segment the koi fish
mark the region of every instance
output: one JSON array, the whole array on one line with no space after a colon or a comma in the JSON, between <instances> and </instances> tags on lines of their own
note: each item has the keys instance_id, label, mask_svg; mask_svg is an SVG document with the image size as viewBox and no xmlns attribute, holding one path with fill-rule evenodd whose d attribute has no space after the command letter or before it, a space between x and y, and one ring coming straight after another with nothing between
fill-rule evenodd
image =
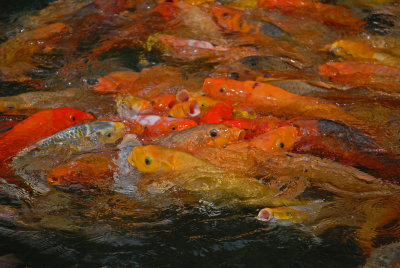
<instances>
[{"instance_id":1,"label":"koi fish","mask_svg":"<svg viewBox=\"0 0 400 268\"><path fill-rule=\"evenodd\" d=\"M158 97L153 100L153 108L157 111L166 112L170 110L174 105L178 104L178 101L175 95L171 94L167 95Z\"/></svg>"},{"instance_id":2,"label":"koi fish","mask_svg":"<svg viewBox=\"0 0 400 268\"><path fill-rule=\"evenodd\" d=\"M273 38L282 38L288 35L287 33L277 26L271 22L252 19L250 18L246 18L245 13L241 10L225 6L215 6L211 8L211 11L217 20L219 25L224 28L226 33L237 32L247 34L256 34L260 33L264 34Z\"/></svg>"},{"instance_id":3,"label":"koi fish","mask_svg":"<svg viewBox=\"0 0 400 268\"><path fill-rule=\"evenodd\" d=\"M214 123L219 123L225 120L228 120L233 119L233 108L232 104L228 101L221 101L216 104L216 105L209 109L207 113L203 115L200 119L201 124Z\"/></svg>"},{"instance_id":4,"label":"koi fish","mask_svg":"<svg viewBox=\"0 0 400 268\"><path fill-rule=\"evenodd\" d=\"M328 62L318 67L320 75L329 77L332 81L349 85L358 86L372 86L378 89L383 89L396 92L400 92L398 88L400 80L396 78L400 76L400 69L391 66L379 64L372 64L348 61L346 62Z\"/></svg>"},{"instance_id":5,"label":"koi fish","mask_svg":"<svg viewBox=\"0 0 400 268\"><path fill-rule=\"evenodd\" d=\"M262 221L283 220L287 220L291 222L297 223L301 223L305 221L308 217L306 213L304 211L300 210L290 207L278 207L276 208L264 208L260 210L258 214L257 219Z\"/></svg>"},{"instance_id":6,"label":"koi fish","mask_svg":"<svg viewBox=\"0 0 400 268\"><path fill-rule=\"evenodd\" d=\"M244 131L239 129L235 127L228 126L221 124L204 124L187 129L177 132L171 133L165 136L159 138L153 141L152 144L157 145L168 148L183 151L188 153L195 154L197 150L203 147L220 147L225 145L243 140L244 136Z\"/></svg>"},{"instance_id":7,"label":"koi fish","mask_svg":"<svg viewBox=\"0 0 400 268\"><path fill-rule=\"evenodd\" d=\"M33 115L16 125L9 131L1 135L0 144L0 160L3 161L13 156L21 150L26 147L45 137L50 136L62 130L75 125L83 120L95 118L90 114L86 113L70 108L55 108L57 109L44 110Z\"/></svg>"},{"instance_id":8,"label":"koi fish","mask_svg":"<svg viewBox=\"0 0 400 268\"><path fill-rule=\"evenodd\" d=\"M51 149L55 149L59 150L62 148L80 152L85 151L89 151L113 144L122 139L125 133L125 127L123 123L117 122L97 121L71 127L39 141L33 145L22 150L13 159L14 166L18 161L44 154L48 155Z\"/></svg>"},{"instance_id":9,"label":"koi fish","mask_svg":"<svg viewBox=\"0 0 400 268\"><path fill-rule=\"evenodd\" d=\"M96 186L102 188L106 187L107 188L111 186L113 173L117 167L112 160L113 154L97 153L88 153L90 154L85 154L65 164L63 164L51 170L47 176L47 180L51 185L56 186L60 185L64 186L75 185Z\"/></svg>"},{"instance_id":10,"label":"koi fish","mask_svg":"<svg viewBox=\"0 0 400 268\"><path fill-rule=\"evenodd\" d=\"M343 164L348 165L355 166L360 168L375 176L394 181L398 181L400 172L399 159L393 154L389 152L377 142L355 129L340 123L323 119L321 120L295 120L293 123L298 126L299 132L298 139L294 147L294 151L304 153L309 153L335 160Z\"/></svg>"},{"instance_id":11,"label":"koi fish","mask_svg":"<svg viewBox=\"0 0 400 268\"><path fill-rule=\"evenodd\" d=\"M149 101L141 98L135 97L131 95L118 95L115 99L116 104L117 108L119 114L123 116L130 115L136 115L151 112L153 108L153 104Z\"/></svg>"},{"instance_id":12,"label":"koi fish","mask_svg":"<svg viewBox=\"0 0 400 268\"><path fill-rule=\"evenodd\" d=\"M366 61L375 61L378 63L384 64L400 68L400 59L385 52L379 49L371 47L363 43L355 41L347 40L338 40L329 45L325 46L325 50L330 52L338 56L341 56L347 58L351 57Z\"/></svg>"},{"instance_id":13,"label":"koi fish","mask_svg":"<svg viewBox=\"0 0 400 268\"><path fill-rule=\"evenodd\" d=\"M199 116L201 111L200 112L199 104L195 101L190 101L190 100L185 102L179 103L175 105L171 108L167 114L167 116L175 118L193 118Z\"/></svg>"},{"instance_id":14,"label":"koi fish","mask_svg":"<svg viewBox=\"0 0 400 268\"><path fill-rule=\"evenodd\" d=\"M346 8L317 2L317 3L311 0L258 0L258 7L265 8L265 9L278 8L281 12L289 14L297 14L307 16L324 23L330 25L335 25L349 27L355 30L359 31L361 26L366 23L355 17L353 12Z\"/></svg>"},{"instance_id":15,"label":"koi fish","mask_svg":"<svg viewBox=\"0 0 400 268\"><path fill-rule=\"evenodd\" d=\"M243 147L248 147L252 148L252 147L256 148L265 152L272 153L286 151L290 150L294 145L298 139L298 129L294 127L290 126L284 126L269 131L263 134L259 135L248 141L245 141L240 143L234 144L227 146L228 149L237 149Z\"/></svg>"},{"instance_id":16,"label":"koi fish","mask_svg":"<svg viewBox=\"0 0 400 268\"><path fill-rule=\"evenodd\" d=\"M31 58L35 53L44 52L48 52L52 49L54 44L60 41L61 37L67 33L68 27L63 23L54 23L36 29L31 31L23 32L18 34L14 37L5 42L0 45L0 72L3 73L4 77L8 79L27 80L22 75L32 69L36 64L33 63Z\"/></svg>"},{"instance_id":17,"label":"koi fish","mask_svg":"<svg viewBox=\"0 0 400 268\"><path fill-rule=\"evenodd\" d=\"M140 77L139 73L131 71L116 71L98 79L98 83L92 88L96 91L107 93L127 92L134 87L134 82Z\"/></svg>"},{"instance_id":18,"label":"koi fish","mask_svg":"<svg viewBox=\"0 0 400 268\"><path fill-rule=\"evenodd\" d=\"M147 173L160 172L165 172L183 170L190 169L195 167L199 167L210 166L208 163L195 157L190 154L176 150L170 149L155 145L148 145L146 146L140 146L133 148L127 159L130 164L138 169L139 171Z\"/></svg>"},{"instance_id":19,"label":"koi fish","mask_svg":"<svg viewBox=\"0 0 400 268\"><path fill-rule=\"evenodd\" d=\"M147 139L152 139L156 137L161 136L168 134L172 132L180 131L184 129L193 127L197 125L195 121L188 119L179 118L165 117L154 115L138 115L125 120L129 123L131 122L144 126L143 132L139 135Z\"/></svg>"},{"instance_id":20,"label":"koi fish","mask_svg":"<svg viewBox=\"0 0 400 268\"><path fill-rule=\"evenodd\" d=\"M237 118L229 120L225 120L221 123L228 125L236 127L242 129L246 132L245 139L250 139L280 126L282 126L288 123L279 119L275 117L262 117L253 119L241 118Z\"/></svg>"},{"instance_id":21,"label":"koi fish","mask_svg":"<svg viewBox=\"0 0 400 268\"><path fill-rule=\"evenodd\" d=\"M352 116L346 113L336 106L331 104L326 104L315 98L297 95L288 92L278 87L258 82L250 81L240 81L223 78L219 79L211 78L206 78L203 85L203 91L213 98L231 101L233 104L238 103L244 103L255 109L259 113L266 113L278 116L289 116L287 117L301 116L311 118L323 118L341 121L352 124L362 125L360 121Z\"/></svg>"}]
</instances>

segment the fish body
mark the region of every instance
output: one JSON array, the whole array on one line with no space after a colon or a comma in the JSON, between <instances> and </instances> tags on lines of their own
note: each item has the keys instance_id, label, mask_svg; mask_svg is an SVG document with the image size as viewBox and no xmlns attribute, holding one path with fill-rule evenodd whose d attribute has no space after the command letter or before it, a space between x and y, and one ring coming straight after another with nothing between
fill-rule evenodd
<instances>
[{"instance_id":1,"label":"fish body","mask_svg":"<svg viewBox=\"0 0 400 268\"><path fill-rule=\"evenodd\" d=\"M359 120L341 110L339 107L331 104L321 103L321 101L315 98L297 95L288 92L278 87L254 81L240 81L224 78L208 78L204 80L203 91L213 98L231 101L233 104L238 103L244 103L253 108L259 113L272 114L277 116L294 117L302 116L308 118L324 118L357 124L361 124Z\"/></svg>"},{"instance_id":2,"label":"fish body","mask_svg":"<svg viewBox=\"0 0 400 268\"><path fill-rule=\"evenodd\" d=\"M305 15L329 25L345 26L355 30L359 31L361 26L365 24L363 21L355 17L353 12L348 9L343 7L320 3L309 0L258 0L258 7L268 9L274 8L278 8L281 12L289 14L294 14Z\"/></svg>"},{"instance_id":3,"label":"fish body","mask_svg":"<svg viewBox=\"0 0 400 268\"><path fill-rule=\"evenodd\" d=\"M400 69L400 59L387 53L380 49L371 47L363 42L359 42L350 40L340 39L326 46L325 49L329 51L338 56L349 58L355 58L363 61L370 62L374 62L378 63L392 66Z\"/></svg>"},{"instance_id":4,"label":"fish body","mask_svg":"<svg viewBox=\"0 0 400 268\"><path fill-rule=\"evenodd\" d=\"M153 108L153 104L150 101L130 95L118 95L115 100L119 115L130 114L136 115L138 114L142 114L147 112L151 112Z\"/></svg>"},{"instance_id":5,"label":"fish body","mask_svg":"<svg viewBox=\"0 0 400 268\"><path fill-rule=\"evenodd\" d=\"M226 146L226 148L230 150L241 151L245 151L254 148L265 152L272 153L287 151L293 148L294 145L298 139L298 129L294 127L290 126L284 126L266 132L253 138L253 139Z\"/></svg>"},{"instance_id":6,"label":"fish body","mask_svg":"<svg viewBox=\"0 0 400 268\"><path fill-rule=\"evenodd\" d=\"M228 120L233 119L233 108L232 104L228 101L221 101L207 111L207 113L202 116L200 120L201 124L214 123L219 123L225 120Z\"/></svg>"},{"instance_id":7,"label":"fish body","mask_svg":"<svg viewBox=\"0 0 400 268\"><path fill-rule=\"evenodd\" d=\"M88 153L90 154L85 154L67 163L61 165L51 170L47 176L47 180L51 185L58 186L56 185L68 186L76 184L81 185L104 187L110 186L113 173L117 168L112 160L113 154L95 153Z\"/></svg>"},{"instance_id":8,"label":"fish body","mask_svg":"<svg viewBox=\"0 0 400 268\"><path fill-rule=\"evenodd\" d=\"M48 153L49 149L56 148L67 147L76 151L88 151L107 145L114 144L124 136L125 132L125 128L124 124L119 122L98 121L96 122L92 122L85 124L72 127L59 132L49 137L43 139L34 144L34 145L27 148L18 153L14 158L14 162L18 159L23 159L30 156L34 156L39 154L42 152Z\"/></svg>"},{"instance_id":9,"label":"fish body","mask_svg":"<svg viewBox=\"0 0 400 268\"><path fill-rule=\"evenodd\" d=\"M135 81L139 78L139 73L131 71L117 71L111 73L106 76L102 77L98 79L98 83L94 86L94 90L101 92L108 93L124 92L128 92L131 88L135 87L134 86Z\"/></svg>"},{"instance_id":10,"label":"fish body","mask_svg":"<svg viewBox=\"0 0 400 268\"><path fill-rule=\"evenodd\" d=\"M177 132L174 132L167 135L159 138L151 144L157 145L168 148L184 151L188 153L195 154L198 149L206 147L220 147L228 144L237 142L243 140L244 135L244 131L239 129L235 127L228 126L223 124L205 124L197 126Z\"/></svg>"},{"instance_id":11,"label":"fish body","mask_svg":"<svg viewBox=\"0 0 400 268\"><path fill-rule=\"evenodd\" d=\"M165 172L183 170L190 169L196 167L206 167L211 165L208 163L195 157L192 155L181 151L170 149L155 145L148 145L146 146L139 146L134 148L131 152L128 157L128 161L132 166L136 167L139 171L147 173L160 172Z\"/></svg>"},{"instance_id":12,"label":"fish body","mask_svg":"<svg viewBox=\"0 0 400 268\"><path fill-rule=\"evenodd\" d=\"M90 114L86 113L70 108L58 108L41 111L35 114L14 126L11 130L1 135L0 136L0 160L3 161L13 156L24 148L33 144L39 140L54 134L77 124L83 120L91 119L95 118Z\"/></svg>"}]
</instances>

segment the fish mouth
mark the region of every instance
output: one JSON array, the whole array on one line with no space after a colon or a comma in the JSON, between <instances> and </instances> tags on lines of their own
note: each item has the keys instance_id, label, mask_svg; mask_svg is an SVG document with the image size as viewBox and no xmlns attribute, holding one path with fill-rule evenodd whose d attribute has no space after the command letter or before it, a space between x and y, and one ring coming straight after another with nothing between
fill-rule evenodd
<instances>
[{"instance_id":1,"label":"fish mouth","mask_svg":"<svg viewBox=\"0 0 400 268\"><path fill-rule=\"evenodd\" d=\"M257 219L261 221L271 221L273 217L273 215L272 211L268 208L263 208L265 209L261 209L258 214Z\"/></svg>"},{"instance_id":2,"label":"fish mouth","mask_svg":"<svg viewBox=\"0 0 400 268\"><path fill-rule=\"evenodd\" d=\"M200 109L199 105L197 101L194 101L190 103L189 110L189 115L192 117L194 117L200 114Z\"/></svg>"}]
</instances>

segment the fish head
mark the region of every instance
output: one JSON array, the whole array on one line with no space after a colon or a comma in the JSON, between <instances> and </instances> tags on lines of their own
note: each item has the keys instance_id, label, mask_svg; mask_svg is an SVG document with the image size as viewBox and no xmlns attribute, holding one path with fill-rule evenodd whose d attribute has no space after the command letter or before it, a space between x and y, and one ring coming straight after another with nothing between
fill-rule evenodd
<instances>
[{"instance_id":1,"label":"fish head","mask_svg":"<svg viewBox=\"0 0 400 268\"><path fill-rule=\"evenodd\" d=\"M185 102L179 103L173 106L168 113L168 116L171 117L177 118L194 117L200 115L200 111L199 104L195 101L187 101Z\"/></svg>"},{"instance_id":2,"label":"fish head","mask_svg":"<svg viewBox=\"0 0 400 268\"><path fill-rule=\"evenodd\" d=\"M126 128L124 124L120 122L102 122L105 123L105 126L96 131L95 134L97 141L101 144L107 145L110 144L114 144L121 140L124 137Z\"/></svg>"},{"instance_id":3,"label":"fish head","mask_svg":"<svg viewBox=\"0 0 400 268\"><path fill-rule=\"evenodd\" d=\"M178 101L175 95L171 94L170 95L160 96L162 97L157 97L154 101L154 102L153 106L155 110L163 111L167 111L171 109L174 105L178 104Z\"/></svg>"},{"instance_id":4,"label":"fish head","mask_svg":"<svg viewBox=\"0 0 400 268\"><path fill-rule=\"evenodd\" d=\"M128 162L138 170L142 172L149 173L153 173L159 171L170 171L174 169L170 161L167 160L169 159L168 152L169 150L158 146L150 145L146 146L138 146L132 149L131 153L128 156Z\"/></svg>"},{"instance_id":5,"label":"fish head","mask_svg":"<svg viewBox=\"0 0 400 268\"><path fill-rule=\"evenodd\" d=\"M41 112L41 116L38 116L38 120L40 118L43 120L49 120L50 118L53 128L57 131L59 131L75 125L84 120L94 119L94 116L92 114L86 113L72 108L64 107L63 108L59 108L47 110Z\"/></svg>"},{"instance_id":6,"label":"fish head","mask_svg":"<svg viewBox=\"0 0 400 268\"><path fill-rule=\"evenodd\" d=\"M247 98L250 93L245 87L243 82L231 79L223 78L206 78L204 82L202 90L209 96L213 98L223 100L227 100L235 104L236 103L244 102Z\"/></svg>"},{"instance_id":7,"label":"fish head","mask_svg":"<svg viewBox=\"0 0 400 268\"><path fill-rule=\"evenodd\" d=\"M223 124L206 124L199 127L198 131L194 133L196 137L195 139L197 143L207 145L207 146L218 147L223 146L227 144L236 142L244 139L245 131L235 127L230 126Z\"/></svg>"},{"instance_id":8,"label":"fish head","mask_svg":"<svg viewBox=\"0 0 400 268\"><path fill-rule=\"evenodd\" d=\"M221 26L227 29L225 30L231 31L238 30L240 23L240 19L241 19L243 15L243 11L231 8L224 6L215 6L210 9L213 15L213 16L216 20L220 26Z\"/></svg>"},{"instance_id":9,"label":"fish head","mask_svg":"<svg viewBox=\"0 0 400 268\"><path fill-rule=\"evenodd\" d=\"M267 132L256 137L250 141L251 145L259 149L267 152L271 152L286 151L293 147L298 138L298 132L297 128L290 126L285 126Z\"/></svg>"}]
</instances>

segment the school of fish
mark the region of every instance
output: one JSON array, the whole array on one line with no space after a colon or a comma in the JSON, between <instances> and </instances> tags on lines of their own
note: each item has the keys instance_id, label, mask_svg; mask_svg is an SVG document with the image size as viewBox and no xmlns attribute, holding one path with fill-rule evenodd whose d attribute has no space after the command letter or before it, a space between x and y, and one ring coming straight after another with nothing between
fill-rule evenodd
<instances>
[{"instance_id":1,"label":"school of fish","mask_svg":"<svg viewBox=\"0 0 400 268\"><path fill-rule=\"evenodd\" d=\"M1 38L0 52L0 190L11 198L16 197L6 189L20 189L29 196L29 203L36 198L44 198L54 190L95 191L113 194L119 186L121 174L135 179L131 182L145 203L153 206L157 198L176 199L181 203L207 201L226 208L247 207L260 210L253 218L267 225L293 225L317 236L339 225L355 228L354 237L367 257L386 242L378 239L387 235L398 241L400 237L400 33L400 8L394 0L323 1L311 0L241 0L232 1L202 0L67 1L57 0L41 10L17 19L25 30L19 32L16 25L7 25L7 38ZM9 88L26 88L22 93Z\"/></svg>"}]
</instances>

